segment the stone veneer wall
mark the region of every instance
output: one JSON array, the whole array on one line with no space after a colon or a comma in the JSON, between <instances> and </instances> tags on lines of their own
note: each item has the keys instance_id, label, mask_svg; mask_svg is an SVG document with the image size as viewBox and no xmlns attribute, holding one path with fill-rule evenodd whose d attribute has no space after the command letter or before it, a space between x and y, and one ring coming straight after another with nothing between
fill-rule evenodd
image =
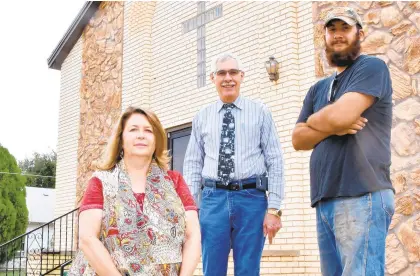
<instances>
[{"instance_id":1,"label":"stone veneer wall","mask_svg":"<svg viewBox=\"0 0 420 276\"><path fill-rule=\"evenodd\" d=\"M96 161L101 155L104 147L111 132L113 126L116 122L121 112L122 74L123 28L123 2L102 2L98 10L89 23L84 32L82 75L82 81L80 91L80 118L79 135L78 158L78 171L76 195L76 203L79 203L83 195L88 180L93 170L92 161Z\"/></svg>"},{"instance_id":2,"label":"stone veneer wall","mask_svg":"<svg viewBox=\"0 0 420 276\"><path fill-rule=\"evenodd\" d=\"M378 2L313 2L313 11L315 56L315 69L317 77L323 77L332 73L333 69L328 67L324 52L324 31L322 21L333 6L349 6L354 7L364 21L364 29L366 37L362 45L362 52L367 54L374 55L384 60L389 67L393 85L393 99L394 107L392 137L392 155L391 178L396 191L396 208L387 240L386 265L387 275L420 275L420 132L420 2L395 2L382 1Z\"/></svg>"}]
</instances>

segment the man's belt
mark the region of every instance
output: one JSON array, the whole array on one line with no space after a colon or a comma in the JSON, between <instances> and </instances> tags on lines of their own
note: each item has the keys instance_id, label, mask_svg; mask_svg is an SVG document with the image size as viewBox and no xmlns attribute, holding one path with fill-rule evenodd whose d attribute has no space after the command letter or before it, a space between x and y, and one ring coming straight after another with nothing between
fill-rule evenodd
<instances>
[{"instance_id":1,"label":"man's belt","mask_svg":"<svg viewBox=\"0 0 420 276\"><path fill-rule=\"evenodd\" d=\"M248 179L238 180L234 180L229 182L227 186L220 181L210 180L205 180L204 185L205 186L210 187L214 187L214 186L219 189L224 189L229 190L236 191L244 189L255 189L256 187L256 178L246 178Z\"/></svg>"}]
</instances>

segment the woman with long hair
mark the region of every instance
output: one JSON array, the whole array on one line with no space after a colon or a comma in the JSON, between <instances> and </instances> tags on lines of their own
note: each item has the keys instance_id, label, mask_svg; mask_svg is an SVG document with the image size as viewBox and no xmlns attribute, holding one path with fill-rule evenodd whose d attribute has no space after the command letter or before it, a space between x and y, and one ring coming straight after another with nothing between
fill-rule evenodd
<instances>
[{"instance_id":1,"label":"woman with long hair","mask_svg":"<svg viewBox=\"0 0 420 276\"><path fill-rule=\"evenodd\" d=\"M90 180L79 210L79 235L80 249L70 270L70 275L104 275L191 276L200 260L201 246L197 209L194 201L182 176L178 172L168 170L168 156L166 134L157 116L152 112L139 108L129 107L121 116L111 137L103 159Z\"/></svg>"}]
</instances>

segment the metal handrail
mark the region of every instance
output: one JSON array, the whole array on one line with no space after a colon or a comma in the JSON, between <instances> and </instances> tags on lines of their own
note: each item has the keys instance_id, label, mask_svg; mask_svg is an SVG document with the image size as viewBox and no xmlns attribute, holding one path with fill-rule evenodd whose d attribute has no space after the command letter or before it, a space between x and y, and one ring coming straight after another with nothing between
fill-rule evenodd
<instances>
[{"instance_id":1,"label":"metal handrail","mask_svg":"<svg viewBox=\"0 0 420 276\"><path fill-rule=\"evenodd\" d=\"M80 208L77 208L73 210L68 212L61 216L53 220L42 225L38 227L15 238L7 242L0 245L0 249L4 246L5 246L15 241L40 229L68 215L78 210Z\"/></svg>"},{"instance_id":2,"label":"metal handrail","mask_svg":"<svg viewBox=\"0 0 420 276\"><path fill-rule=\"evenodd\" d=\"M60 275L63 276L64 274L64 268L70 264L71 264L73 260L70 260L66 262L62 264L61 263L60 270Z\"/></svg>"},{"instance_id":3,"label":"metal handrail","mask_svg":"<svg viewBox=\"0 0 420 276\"><path fill-rule=\"evenodd\" d=\"M79 208L76 208L24 234L18 236L9 241L0 245L0 254L4 254L5 260L5 264L1 264L0 268L5 269L7 275L23 272L26 275L46 275L58 269L64 272L64 267L70 264L74 256L75 247L79 243L74 238L74 232L78 217L78 212ZM12 252L18 252L18 255ZM11 251L13 254L8 253Z\"/></svg>"}]
</instances>

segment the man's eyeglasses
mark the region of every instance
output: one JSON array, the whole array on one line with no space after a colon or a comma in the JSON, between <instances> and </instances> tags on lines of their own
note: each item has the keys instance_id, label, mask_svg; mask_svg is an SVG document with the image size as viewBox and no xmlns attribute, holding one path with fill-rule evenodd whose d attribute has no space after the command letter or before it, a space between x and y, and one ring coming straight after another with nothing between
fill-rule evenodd
<instances>
[{"instance_id":1,"label":"man's eyeglasses","mask_svg":"<svg viewBox=\"0 0 420 276\"><path fill-rule=\"evenodd\" d=\"M228 72L230 76L236 76L242 72L241 70L237 69L231 69L227 70L219 70L215 72L215 75L222 77L225 77Z\"/></svg>"},{"instance_id":2,"label":"man's eyeglasses","mask_svg":"<svg viewBox=\"0 0 420 276\"><path fill-rule=\"evenodd\" d=\"M328 97L327 99L329 103L333 102L335 101L335 97L337 88L338 80L337 81L337 76L336 74L333 80L330 85L330 87L328 93Z\"/></svg>"}]
</instances>

